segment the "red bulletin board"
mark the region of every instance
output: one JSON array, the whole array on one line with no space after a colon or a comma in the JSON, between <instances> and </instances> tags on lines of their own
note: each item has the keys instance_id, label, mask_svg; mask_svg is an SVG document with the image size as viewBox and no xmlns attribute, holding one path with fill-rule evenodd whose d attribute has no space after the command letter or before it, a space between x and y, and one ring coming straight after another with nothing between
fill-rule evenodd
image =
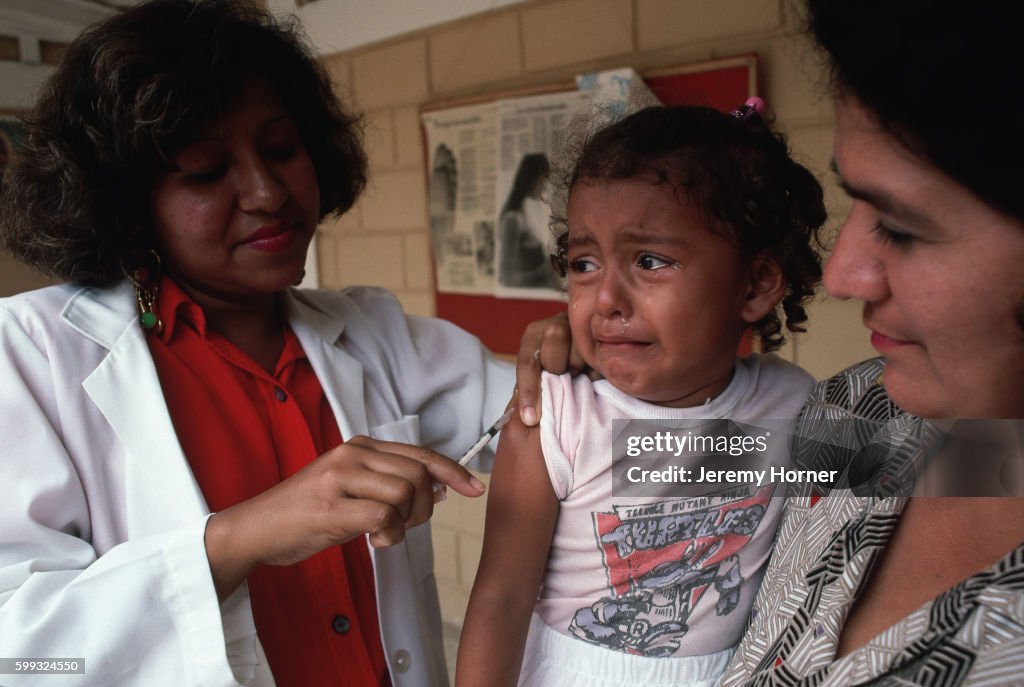
<instances>
[{"instance_id":1,"label":"red bulletin board","mask_svg":"<svg viewBox=\"0 0 1024 687\"><path fill-rule=\"evenodd\" d=\"M752 54L649 72L643 75L646 84L665 105L685 104L710 106L726 111L736 108L749 97L757 93L757 55ZM518 350L521 336L528 323L565 311L565 303L555 301L499 298L492 296L436 292L437 316L451 321L478 336L489 349L500 354L515 354ZM750 351L750 342L746 338L741 347L741 354Z\"/></svg>"}]
</instances>

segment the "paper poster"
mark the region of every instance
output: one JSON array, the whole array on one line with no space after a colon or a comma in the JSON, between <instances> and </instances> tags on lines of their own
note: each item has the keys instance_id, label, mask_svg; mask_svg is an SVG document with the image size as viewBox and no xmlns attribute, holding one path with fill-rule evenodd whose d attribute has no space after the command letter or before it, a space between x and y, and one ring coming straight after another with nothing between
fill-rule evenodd
<instances>
[{"instance_id":1,"label":"paper poster","mask_svg":"<svg viewBox=\"0 0 1024 687\"><path fill-rule=\"evenodd\" d=\"M550 178L553 163L561 153L570 121L590 107L590 96L586 92L568 92L498 101L499 139L498 167L496 185L499 202L496 235L496 293L499 297L553 300L564 300L562 280L551 265L550 256L555 246L550 228Z\"/></svg>"},{"instance_id":2,"label":"paper poster","mask_svg":"<svg viewBox=\"0 0 1024 687\"><path fill-rule=\"evenodd\" d=\"M430 185L429 192L430 231L435 262L438 291L473 294L493 294L495 286L496 159L497 153L497 106L494 102L485 104L423 114L423 119L429 150Z\"/></svg>"}]
</instances>

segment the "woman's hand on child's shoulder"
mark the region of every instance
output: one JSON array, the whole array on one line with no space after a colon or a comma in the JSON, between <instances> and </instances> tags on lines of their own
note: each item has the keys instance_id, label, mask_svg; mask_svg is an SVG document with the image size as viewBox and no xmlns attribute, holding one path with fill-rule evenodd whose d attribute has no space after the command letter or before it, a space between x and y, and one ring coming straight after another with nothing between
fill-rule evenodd
<instances>
[{"instance_id":1,"label":"woman's hand on child's shoulder","mask_svg":"<svg viewBox=\"0 0 1024 687\"><path fill-rule=\"evenodd\" d=\"M540 378L542 370L554 374L572 373L579 374L586 370L586 364L573 347L568 318L564 312L548 318L532 322L528 325L521 340L516 367L516 391L513 401L517 406L519 417L525 426L535 426L539 421L541 410Z\"/></svg>"}]
</instances>

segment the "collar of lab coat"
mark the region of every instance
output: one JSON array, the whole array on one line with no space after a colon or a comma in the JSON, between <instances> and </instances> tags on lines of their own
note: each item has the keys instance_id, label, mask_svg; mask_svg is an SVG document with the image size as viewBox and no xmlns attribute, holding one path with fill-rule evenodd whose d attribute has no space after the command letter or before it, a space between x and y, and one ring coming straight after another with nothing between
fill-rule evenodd
<instances>
[{"instance_id":1,"label":"collar of lab coat","mask_svg":"<svg viewBox=\"0 0 1024 687\"><path fill-rule=\"evenodd\" d=\"M83 387L126 447L126 497L129 527L134 535L166 531L210 512L177 439L143 330L139 325L134 290L128 281L109 289L83 288L70 298L60 316L65 323L109 351L83 382ZM363 387L363 366L339 345L345 326L343 317L326 312L312 295L290 289L283 295L285 313L323 387L344 437L368 433Z\"/></svg>"},{"instance_id":2,"label":"collar of lab coat","mask_svg":"<svg viewBox=\"0 0 1024 687\"><path fill-rule=\"evenodd\" d=\"M364 402L364 372L362 364L345 350L342 341L346 319L337 312L328 313L315 301L315 292L290 289L283 294L284 311L289 323L300 342L323 388L334 413L342 437L350 437L369 434L367 411Z\"/></svg>"}]
</instances>

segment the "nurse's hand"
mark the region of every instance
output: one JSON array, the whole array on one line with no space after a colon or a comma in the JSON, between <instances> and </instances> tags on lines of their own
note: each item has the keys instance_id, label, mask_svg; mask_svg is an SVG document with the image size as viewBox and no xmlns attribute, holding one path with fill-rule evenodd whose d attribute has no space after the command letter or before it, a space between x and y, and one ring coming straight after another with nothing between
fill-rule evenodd
<instances>
[{"instance_id":1,"label":"nurse's hand","mask_svg":"<svg viewBox=\"0 0 1024 687\"><path fill-rule=\"evenodd\" d=\"M426 448L393 442L380 441L359 436L327 452L296 474L257 496L211 516L208 522L204 539L217 594L223 600L240 585L257 564L288 565L303 560L327 548L369 533L372 546L389 546L403 541L406 530L425 522L431 517L435 498L433 486L436 481L465 496L476 497L484 493L484 485L453 460Z\"/></svg>"},{"instance_id":2,"label":"nurse's hand","mask_svg":"<svg viewBox=\"0 0 1024 687\"><path fill-rule=\"evenodd\" d=\"M513 401L517 406L521 421L527 426L535 426L539 421L541 409L540 379L541 369L553 374L573 373L578 374L586 370L586 364L572 346L571 334L567 317L563 312L549 318L532 322L527 327L521 340L516 367L516 394Z\"/></svg>"}]
</instances>

